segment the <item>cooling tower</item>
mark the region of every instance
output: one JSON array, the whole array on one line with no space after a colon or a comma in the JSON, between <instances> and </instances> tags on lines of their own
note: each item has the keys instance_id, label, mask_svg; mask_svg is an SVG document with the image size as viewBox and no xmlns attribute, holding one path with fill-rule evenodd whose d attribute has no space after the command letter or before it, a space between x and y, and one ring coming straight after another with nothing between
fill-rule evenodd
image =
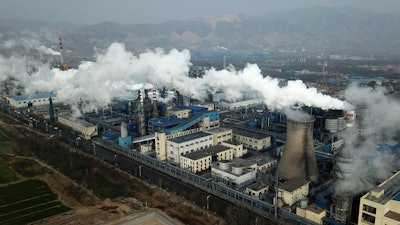
<instances>
[{"instance_id":1,"label":"cooling tower","mask_svg":"<svg viewBox=\"0 0 400 225\"><path fill-rule=\"evenodd\" d=\"M287 118L287 133L286 138L285 149L281 159L279 163L277 172L279 177L288 180L298 178L303 178L314 182L318 181L319 174L315 155L313 145L313 125L315 118L309 117L306 119L298 120Z\"/></svg>"}]
</instances>

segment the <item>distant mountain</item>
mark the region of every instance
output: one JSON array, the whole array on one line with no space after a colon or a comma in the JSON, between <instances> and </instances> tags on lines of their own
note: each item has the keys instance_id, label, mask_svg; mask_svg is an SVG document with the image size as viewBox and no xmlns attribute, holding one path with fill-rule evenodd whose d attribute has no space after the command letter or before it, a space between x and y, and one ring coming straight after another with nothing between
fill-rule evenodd
<instances>
[{"instance_id":1,"label":"distant mountain","mask_svg":"<svg viewBox=\"0 0 400 225\"><path fill-rule=\"evenodd\" d=\"M308 9L267 14L259 17L251 17L243 15L227 15L219 17L207 17L184 21L170 21L158 24L141 24L127 25L110 22L106 22L94 25L85 25L49 24L34 22L24 24L0 21L0 32L5 37L10 37L18 31L40 32L44 28L55 36L62 35L65 48L78 55L93 55L94 48L103 49L113 42L123 42L130 51L139 52L160 47L167 50L173 48L182 49L186 48L194 52L227 52L235 54L242 53L284 51L319 51L323 50L335 54L348 54L355 53L372 54L386 52L400 52L400 14L383 14L370 11L344 8L314 8ZM57 41L52 42L47 36L45 41L54 46Z\"/></svg>"}]
</instances>

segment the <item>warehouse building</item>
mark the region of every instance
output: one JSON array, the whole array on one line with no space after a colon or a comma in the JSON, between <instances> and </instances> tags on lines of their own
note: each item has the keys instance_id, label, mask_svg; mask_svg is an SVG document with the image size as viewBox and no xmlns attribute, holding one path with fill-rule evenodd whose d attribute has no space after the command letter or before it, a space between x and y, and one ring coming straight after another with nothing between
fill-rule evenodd
<instances>
[{"instance_id":1,"label":"warehouse building","mask_svg":"<svg viewBox=\"0 0 400 225\"><path fill-rule=\"evenodd\" d=\"M204 132L209 133L213 135L213 145L215 145L220 144L225 141L232 141L232 129L222 128L224 127L220 127L218 128L214 128L209 130L205 130Z\"/></svg>"},{"instance_id":2,"label":"warehouse building","mask_svg":"<svg viewBox=\"0 0 400 225\"><path fill-rule=\"evenodd\" d=\"M278 185L277 191L278 199L278 206L280 207L289 206L289 212L290 210L291 212L290 207L294 205L306 196L308 195L310 182L309 181L302 178L295 178Z\"/></svg>"},{"instance_id":3,"label":"warehouse building","mask_svg":"<svg viewBox=\"0 0 400 225\"><path fill-rule=\"evenodd\" d=\"M233 160L233 149L220 145L209 147L202 150L197 151L188 153L180 157L180 167L185 169L189 169L191 171L195 173L203 171L209 169L211 166L212 162L224 160Z\"/></svg>"},{"instance_id":4,"label":"warehouse building","mask_svg":"<svg viewBox=\"0 0 400 225\"><path fill-rule=\"evenodd\" d=\"M248 151L243 149L243 144L242 144L235 142L226 140L221 143L221 145L231 148L232 150L233 148L233 157L236 158L242 157L243 155L247 153L247 152Z\"/></svg>"},{"instance_id":5,"label":"warehouse building","mask_svg":"<svg viewBox=\"0 0 400 225\"><path fill-rule=\"evenodd\" d=\"M167 160L171 163L176 165L180 165L180 157L190 152L194 152L200 150L213 146L213 141L212 134L206 133L201 131L195 133L166 140L166 149L168 157Z\"/></svg>"},{"instance_id":6,"label":"warehouse building","mask_svg":"<svg viewBox=\"0 0 400 225\"><path fill-rule=\"evenodd\" d=\"M236 128L233 128L233 141L243 144L244 148L247 148L251 150L259 151L264 150L270 147L271 145L271 136L260 131L254 130L250 131L246 129L238 127L234 127Z\"/></svg>"},{"instance_id":7,"label":"warehouse building","mask_svg":"<svg viewBox=\"0 0 400 225\"><path fill-rule=\"evenodd\" d=\"M388 179L364 195L360 200L358 220L358 225L368 225L372 224L379 225L389 225L400 224L400 170Z\"/></svg>"},{"instance_id":8,"label":"warehouse building","mask_svg":"<svg viewBox=\"0 0 400 225\"><path fill-rule=\"evenodd\" d=\"M211 175L217 182L221 182L233 188L239 189L255 181L256 179L257 170L253 168L248 167L245 165L238 163L234 163L224 160L213 163L211 169Z\"/></svg>"},{"instance_id":9,"label":"warehouse building","mask_svg":"<svg viewBox=\"0 0 400 225\"><path fill-rule=\"evenodd\" d=\"M47 93L38 93L40 94L28 95L17 95L10 98L6 97L7 102L12 106L17 108L34 107L41 107L48 106L49 104L49 100L51 97L53 104L58 103L58 99L56 95L55 94Z\"/></svg>"},{"instance_id":10,"label":"warehouse building","mask_svg":"<svg viewBox=\"0 0 400 225\"><path fill-rule=\"evenodd\" d=\"M78 119L71 119L67 117L58 117L58 122L69 127L78 132L82 135L84 139L89 140L93 137L98 135L98 129L97 125L95 125L86 121Z\"/></svg>"}]
</instances>

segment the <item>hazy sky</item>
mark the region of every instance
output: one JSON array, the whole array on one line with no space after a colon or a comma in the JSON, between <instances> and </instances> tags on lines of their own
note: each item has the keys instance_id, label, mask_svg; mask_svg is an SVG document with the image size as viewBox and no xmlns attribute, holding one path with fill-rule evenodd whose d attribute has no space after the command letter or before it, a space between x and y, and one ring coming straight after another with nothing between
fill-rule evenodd
<instances>
[{"instance_id":1,"label":"hazy sky","mask_svg":"<svg viewBox=\"0 0 400 225\"><path fill-rule=\"evenodd\" d=\"M59 22L87 23L92 24L107 21L111 21L128 24L139 23L158 23L173 19L184 20L204 16L217 16L227 14L231 14L242 13L251 16L271 12L302 8L308 8L320 6L333 7L342 7L346 6L356 8L371 9L380 12L394 12L400 9L400 0L142 0L66 0L62 1L58 0L0 0L0 18L13 18L35 20Z\"/></svg>"}]
</instances>

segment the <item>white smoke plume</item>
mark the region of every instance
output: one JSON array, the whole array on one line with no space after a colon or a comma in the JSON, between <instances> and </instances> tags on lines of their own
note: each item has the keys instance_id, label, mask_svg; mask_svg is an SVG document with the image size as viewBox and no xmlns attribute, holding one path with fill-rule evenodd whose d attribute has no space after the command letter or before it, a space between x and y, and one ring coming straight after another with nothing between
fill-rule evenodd
<instances>
[{"instance_id":1,"label":"white smoke plume","mask_svg":"<svg viewBox=\"0 0 400 225\"><path fill-rule=\"evenodd\" d=\"M50 48L46 47L37 40L35 39L30 39L22 37L17 39L7 40L0 44L0 48L7 49L12 49L18 47L22 47L27 52L34 50L38 51L39 54L44 55L53 55L55 56L60 55L60 52L54 50Z\"/></svg>"},{"instance_id":2,"label":"white smoke plume","mask_svg":"<svg viewBox=\"0 0 400 225\"><path fill-rule=\"evenodd\" d=\"M389 140L395 139L395 135L399 130L400 119L399 115L400 109L400 102L386 95L383 88L377 88L373 90L369 88L362 88L352 85L346 91L345 98L351 103L356 106L361 106L356 110L358 121L353 129L347 129L344 136L345 146L343 153L352 160L351 167L346 167L346 169L351 169L351 178L345 180L337 183L336 190L340 192L347 191L357 193L367 189L391 175L392 170L399 166L393 155L383 152L377 151L377 145L384 143ZM358 139L360 134L364 135L361 141ZM359 110L362 106L363 110Z\"/></svg>"},{"instance_id":3,"label":"white smoke plume","mask_svg":"<svg viewBox=\"0 0 400 225\"><path fill-rule=\"evenodd\" d=\"M233 100L241 99L244 93L253 93L253 96L260 96L264 98L266 104L272 109L277 109L297 103L328 109L345 109L349 104L345 102L317 92L315 88L309 88L301 81L289 81L288 85L281 88L278 84L278 80L268 76L264 77L257 65L249 64L242 70L236 70L232 68L218 71L214 69L208 70L202 78L190 78L188 74L190 66L190 52L186 50L179 51L175 49L165 53L161 48L153 51L148 51L137 56L126 50L123 44L113 43L103 52L97 52L95 62L82 62L78 69L71 69L67 71L62 71L58 69L49 69L49 65L42 65L36 66L37 72L28 74L24 69L29 60L22 58L0 58L1 65L9 64L10 60L18 61L16 68L8 68L0 72L2 76L12 77L20 82L26 89L26 93L45 92L51 92L56 93L59 99L65 103L73 105L82 104L84 112L107 106L114 97L128 94L135 86L148 83L153 84L162 84L173 87L184 95L203 100L209 92L222 91ZM35 41L26 43L30 43L37 49L44 51Z\"/></svg>"}]
</instances>

